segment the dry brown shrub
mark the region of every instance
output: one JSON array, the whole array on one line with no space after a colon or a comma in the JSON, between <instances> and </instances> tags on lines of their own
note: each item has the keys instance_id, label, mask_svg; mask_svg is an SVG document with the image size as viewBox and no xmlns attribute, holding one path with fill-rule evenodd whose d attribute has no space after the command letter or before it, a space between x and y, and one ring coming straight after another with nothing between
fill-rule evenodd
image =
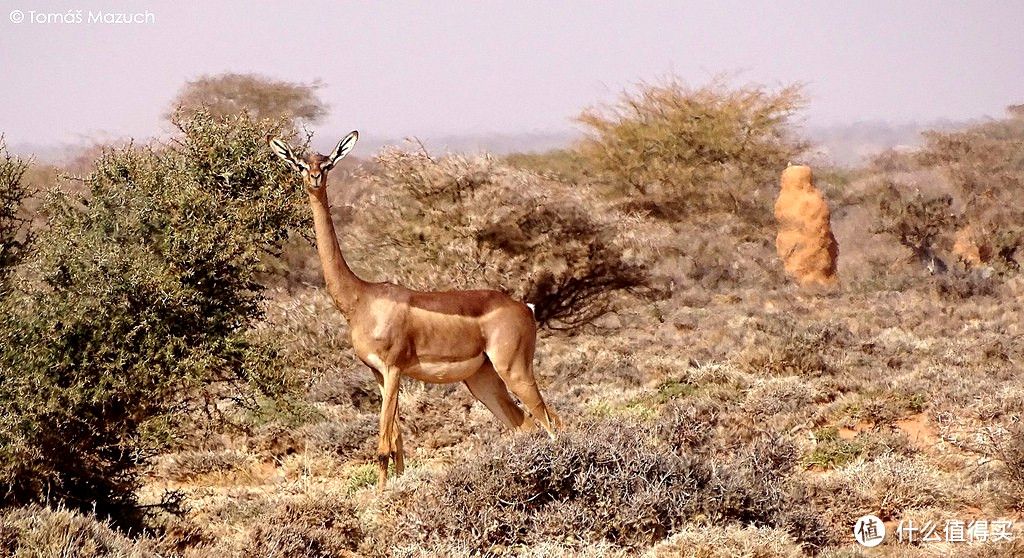
<instances>
[{"instance_id":1,"label":"dry brown shrub","mask_svg":"<svg viewBox=\"0 0 1024 558\"><path fill-rule=\"evenodd\" d=\"M357 202L354 221L346 232L346 245L356 267L367 271L364 276L394 281L419 290L498 288L535 305L538 322L552 329L571 330L590 323L616 308L617 297L625 293L650 294L648 267L652 247L626 233L622 225L624 217L584 189L523 170L510 168L487 156L471 158L453 155L435 159L426 153L386 149L377 157L378 172L364 175L370 186L370 195Z\"/></svg>"},{"instance_id":2,"label":"dry brown shrub","mask_svg":"<svg viewBox=\"0 0 1024 558\"><path fill-rule=\"evenodd\" d=\"M735 358L738 364L747 372L758 375L787 376L793 375L810 378L831 374L835 371L834 361L854 342L849 328L840 322L800 322L787 316L774 316L769 320L760 320L751 324L748 341Z\"/></svg>"},{"instance_id":3,"label":"dry brown shrub","mask_svg":"<svg viewBox=\"0 0 1024 558\"><path fill-rule=\"evenodd\" d=\"M558 540L571 541L581 544L602 541L623 547L643 548L659 542L698 517L717 524L736 523L787 529L807 545L818 546L824 543L817 516L792 510L786 480L796 459L792 446L773 439L751 445L727 463L715 463L713 458L689 452L672 453L658 446L649 432L619 420L584 424L580 431L563 433L555 440L542 436L523 436L492 442L465 462L417 488L393 522L394 540L434 547L456 543L484 552L491 548Z\"/></svg>"},{"instance_id":4,"label":"dry brown shrub","mask_svg":"<svg viewBox=\"0 0 1024 558\"><path fill-rule=\"evenodd\" d=\"M305 426L298 433L299 437L305 439L305 448L309 450L332 453L351 459L367 459L375 455L377 435L379 426L377 415L365 414L341 419L329 419Z\"/></svg>"},{"instance_id":5,"label":"dry brown shrub","mask_svg":"<svg viewBox=\"0 0 1024 558\"><path fill-rule=\"evenodd\" d=\"M989 542L958 547L956 556L959 558L1017 558L1024 555L1024 540L1014 532L1014 538L1009 541Z\"/></svg>"},{"instance_id":6,"label":"dry brown shrub","mask_svg":"<svg viewBox=\"0 0 1024 558\"><path fill-rule=\"evenodd\" d=\"M887 232L914 252L914 256L933 272L941 272L959 257L969 270L979 268L985 272L1008 276L1016 275L1021 269L1024 213L1017 202L1024 187L1024 120L1012 113L1008 118L986 122L951 132L925 132L925 146L913 156L912 166L932 172L944 178L946 192L921 193L913 181L889 180L886 188L880 192L880 230ZM964 289L951 288L954 296L960 296Z\"/></svg>"},{"instance_id":7,"label":"dry brown shrub","mask_svg":"<svg viewBox=\"0 0 1024 558\"><path fill-rule=\"evenodd\" d=\"M1007 495L1013 503L1014 507L1018 510L1024 511L1024 426L1017 424L1008 429L989 429L989 444L987 444L988 453L1001 461L1003 465L1003 473L1010 486L1012 493Z\"/></svg>"},{"instance_id":8,"label":"dry brown shrub","mask_svg":"<svg viewBox=\"0 0 1024 558\"><path fill-rule=\"evenodd\" d=\"M275 289L266 307L265 319L255 331L258 338L272 340L278 343L283 364L306 383L309 400L316 403L329 403L363 409L379 409L379 391L373 378L364 365L355 357L348 339L348 329L344 317L336 310L325 292L311 287L302 287L289 293L282 289Z\"/></svg>"},{"instance_id":9,"label":"dry brown shrub","mask_svg":"<svg viewBox=\"0 0 1024 558\"><path fill-rule=\"evenodd\" d=\"M953 495L948 490L938 471L924 461L893 455L888 455L875 460L857 464L842 471L852 489L860 495L883 520L898 519L909 510L922 509L949 504Z\"/></svg>"},{"instance_id":10,"label":"dry brown shrub","mask_svg":"<svg viewBox=\"0 0 1024 558\"><path fill-rule=\"evenodd\" d=\"M156 555L163 550L158 539L146 536L133 539L115 530L109 523L96 518L62 508L54 509L33 505L20 508L10 508L0 512L0 555L17 558L26 557L42 557L73 556L77 558L98 558L112 556L123 558L146 558Z\"/></svg>"},{"instance_id":11,"label":"dry brown shrub","mask_svg":"<svg viewBox=\"0 0 1024 558\"><path fill-rule=\"evenodd\" d=\"M693 285L701 290L689 296L706 296L708 291L715 293L738 287L763 289L781 286L785 283L785 277L775 252L774 242L767 224L752 227L751 223L757 222L729 213L717 213L689 217L686 222L675 224L678 234L667 247L669 255L674 251L678 252L677 261L672 262L673 269L658 268L658 271L673 278L678 277L677 286ZM762 218L771 213L767 206L760 209Z\"/></svg>"},{"instance_id":12,"label":"dry brown shrub","mask_svg":"<svg viewBox=\"0 0 1024 558\"><path fill-rule=\"evenodd\" d=\"M952 232L960 222L953 210L953 198L949 195L928 196L918 189L889 180L879 186L878 203L880 222L876 230L894 237L900 244L910 249L916 259L933 273L943 270L948 266L941 258L941 253L948 253L952 246Z\"/></svg>"},{"instance_id":13,"label":"dry brown shrub","mask_svg":"<svg viewBox=\"0 0 1024 558\"><path fill-rule=\"evenodd\" d=\"M779 419L779 415L805 414L811 411L811 405L816 402L815 394L809 390L806 381L801 378L792 376L781 378L772 378L756 382L747 393L742 405L743 410L755 420L766 424L773 423ZM787 428L794 426L790 423Z\"/></svg>"},{"instance_id":14,"label":"dry brown shrub","mask_svg":"<svg viewBox=\"0 0 1024 558\"><path fill-rule=\"evenodd\" d=\"M355 508L347 500L326 495L310 496L303 500L280 503L274 509L262 515L242 546L240 556L247 558L334 558L346 556L356 556L355 552L364 536Z\"/></svg>"},{"instance_id":15,"label":"dry brown shrub","mask_svg":"<svg viewBox=\"0 0 1024 558\"><path fill-rule=\"evenodd\" d=\"M963 205L963 219L971 228L986 250L991 253L991 264L1002 272L1019 273L1021 262L1020 246L1024 241L1024 230L1020 227L1024 219L1024 211L1017 202L1024 188L1024 120L1012 112L1008 118L984 123L960 131L947 133L931 132L925 134L927 144L918 157L923 164L936 167L948 177Z\"/></svg>"},{"instance_id":16,"label":"dry brown shrub","mask_svg":"<svg viewBox=\"0 0 1024 558\"><path fill-rule=\"evenodd\" d=\"M662 409L656 428L657 435L667 442L672 450L678 452L688 452L705 450L714 438L714 428L720 422L724 407L720 402L707 398L694 398L684 402L672 402Z\"/></svg>"}]
</instances>

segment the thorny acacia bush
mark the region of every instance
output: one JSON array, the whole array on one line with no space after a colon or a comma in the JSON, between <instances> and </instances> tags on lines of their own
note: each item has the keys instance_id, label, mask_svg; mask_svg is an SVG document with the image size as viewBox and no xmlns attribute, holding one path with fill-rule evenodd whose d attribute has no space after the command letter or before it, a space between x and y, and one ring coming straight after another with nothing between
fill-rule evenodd
<instances>
[{"instance_id":1,"label":"thorny acacia bush","mask_svg":"<svg viewBox=\"0 0 1024 558\"><path fill-rule=\"evenodd\" d=\"M353 226L348 227L346 245L357 266L370 267L375 275L421 290L500 288L517 298L535 304L538 323L553 329L570 330L589 323L615 308L616 295L622 293L649 294L648 248L619 224L624 216L578 188L528 171L510 168L489 157L466 158L455 154L436 159L423 152L412 152L390 149L378 155L378 172L366 175L372 193L358 202Z\"/></svg>"},{"instance_id":2,"label":"thorny acacia bush","mask_svg":"<svg viewBox=\"0 0 1024 558\"><path fill-rule=\"evenodd\" d=\"M923 270L933 276L928 283L936 294L946 299L959 300L978 295L992 295L996 282L995 278L987 273L981 273L971 269L972 263L963 260L955 261L956 231L963 228L966 219L954 209L956 205L952 195L926 195L919 191L910 192L909 186L886 179L876 190L878 218L874 232L891 236L901 245L911 251L909 262L920 265ZM974 245L987 261L988 247ZM978 238L972 235L972 242Z\"/></svg>"},{"instance_id":3,"label":"thorny acacia bush","mask_svg":"<svg viewBox=\"0 0 1024 558\"><path fill-rule=\"evenodd\" d=\"M8 280L15 267L24 257L30 242L27 227L28 221L19 215L23 203L29 194L29 187L22 181L28 167L28 163L10 154L1 135L0 137L0 298L6 292Z\"/></svg>"},{"instance_id":4,"label":"thorny acacia bush","mask_svg":"<svg viewBox=\"0 0 1024 558\"><path fill-rule=\"evenodd\" d=\"M130 148L104 152L84 181L85 194L73 197L54 190L47 201L48 227L39 234L30 263L33 280L24 290L5 297L0 327L0 505L46 500L113 515L127 514L134 502L138 465L173 434L177 411L210 395L212 387L239 380L267 394L287 389L289 380L273 366L274 350L247 337L247 330L260 316L261 287L256 281L267 256L276 252L290 229L303 222L295 205L296 179L275 161L264 140L270 134L281 133L280 125L241 117L219 121L202 112L177 122L181 135L168 146Z\"/></svg>"},{"instance_id":5,"label":"thorny acacia bush","mask_svg":"<svg viewBox=\"0 0 1024 558\"><path fill-rule=\"evenodd\" d=\"M757 443L728 463L717 462L710 457L684 451L673 453L649 431L618 421L583 425L579 431L567 432L553 440L545 436L523 435L496 443L418 489L393 523L397 542L435 546L457 543L484 551L497 545L535 544L552 540L580 543L604 541L623 547L644 548L664 539L698 519L715 524L736 524L787 529L801 543L815 547L827 542L824 525L812 509L792 499L788 476L796 463L793 445L773 440Z\"/></svg>"},{"instance_id":6,"label":"thorny acacia bush","mask_svg":"<svg viewBox=\"0 0 1024 558\"><path fill-rule=\"evenodd\" d=\"M804 102L799 86L788 86L774 92L753 85L731 89L721 79L694 90L674 79L663 85L643 85L634 93L624 93L617 104L589 109L576 118L591 132L577 147L583 164L592 170L597 181L635 198L634 203L666 218L720 211L732 212L761 224L769 222L771 205L780 168L804 150L806 145L792 137L789 120Z\"/></svg>"},{"instance_id":7,"label":"thorny acacia bush","mask_svg":"<svg viewBox=\"0 0 1024 558\"><path fill-rule=\"evenodd\" d=\"M180 114L192 114L198 111L207 112L218 118L231 117L246 111L255 120L284 118L294 122L318 123L326 114L328 109L315 92L322 85L318 82L310 84L299 84L276 80L255 74L224 73L216 76L206 75L186 83L172 103L172 111L166 116L172 120Z\"/></svg>"},{"instance_id":8,"label":"thorny acacia bush","mask_svg":"<svg viewBox=\"0 0 1024 558\"><path fill-rule=\"evenodd\" d=\"M911 194L892 181L887 181L880 186L879 207L880 222L876 232L890 234L902 245L912 251L914 256L923 261L933 257L937 250L948 250L952 247L947 233L956 226L957 220L952 208L954 199L948 195L925 197L919 190Z\"/></svg>"}]
</instances>

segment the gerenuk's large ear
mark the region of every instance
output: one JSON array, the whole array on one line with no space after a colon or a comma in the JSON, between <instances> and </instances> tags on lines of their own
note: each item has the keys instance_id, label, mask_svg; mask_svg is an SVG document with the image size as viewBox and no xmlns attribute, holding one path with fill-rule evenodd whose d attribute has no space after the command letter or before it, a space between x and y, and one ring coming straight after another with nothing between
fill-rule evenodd
<instances>
[{"instance_id":1,"label":"gerenuk's large ear","mask_svg":"<svg viewBox=\"0 0 1024 558\"><path fill-rule=\"evenodd\" d=\"M288 145L282 140L277 138L273 138L268 142L273 151L291 167L295 170L300 170L300 163Z\"/></svg>"},{"instance_id":2,"label":"gerenuk's large ear","mask_svg":"<svg viewBox=\"0 0 1024 558\"><path fill-rule=\"evenodd\" d=\"M324 171L334 166L337 162L348 154L354 147L358 139L358 131L352 131L340 141L328 157L328 164Z\"/></svg>"}]
</instances>

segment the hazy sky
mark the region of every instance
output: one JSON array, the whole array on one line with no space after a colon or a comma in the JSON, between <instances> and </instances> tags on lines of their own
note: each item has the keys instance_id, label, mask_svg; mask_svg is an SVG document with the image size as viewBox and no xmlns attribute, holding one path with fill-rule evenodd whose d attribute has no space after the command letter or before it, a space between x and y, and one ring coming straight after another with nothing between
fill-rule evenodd
<instances>
[{"instance_id":1,"label":"hazy sky","mask_svg":"<svg viewBox=\"0 0 1024 558\"><path fill-rule=\"evenodd\" d=\"M897 122L1001 116L1004 105L1024 102L1024 1L870 1L832 2L762 1L729 2L515 1L317 1L296 9L291 2L247 0L205 2L2 0L0 15L0 129L10 143L76 143L92 137L148 137L168 131L161 116L185 81L207 73L252 72L296 82L324 81L320 95L331 107L314 145L326 149L340 133L355 128L375 137L434 136L450 134L571 130L573 117L588 105L611 100L638 81L656 82L671 74L698 86L725 72L737 83L758 82L769 86L804 81L810 103L803 115L810 125L881 119ZM150 22L127 24L89 23L99 13L152 13ZM29 21L43 14L81 14L82 23ZM18 9L26 21L13 23Z\"/></svg>"}]
</instances>

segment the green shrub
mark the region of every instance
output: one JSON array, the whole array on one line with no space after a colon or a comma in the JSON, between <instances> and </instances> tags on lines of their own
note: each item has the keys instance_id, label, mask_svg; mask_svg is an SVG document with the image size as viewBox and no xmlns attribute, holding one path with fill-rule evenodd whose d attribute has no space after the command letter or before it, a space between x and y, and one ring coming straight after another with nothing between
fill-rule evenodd
<instances>
[{"instance_id":1,"label":"green shrub","mask_svg":"<svg viewBox=\"0 0 1024 558\"><path fill-rule=\"evenodd\" d=\"M363 456L368 459L375 457L376 443L379 426L377 417L371 414L365 414L343 420L326 420L306 426L302 429L302 433L306 439L306 448L348 456L358 450L362 450Z\"/></svg>"},{"instance_id":2,"label":"green shrub","mask_svg":"<svg viewBox=\"0 0 1024 558\"><path fill-rule=\"evenodd\" d=\"M192 114L200 111L209 113L218 118L230 117L246 112L258 120L284 118L294 122L319 123L327 113L327 107L315 93L323 85L318 82L307 84L285 82L254 74L223 73L218 75L205 75L186 83L171 103L171 112L166 116L172 120L180 114Z\"/></svg>"},{"instance_id":3,"label":"green shrub","mask_svg":"<svg viewBox=\"0 0 1024 558\"><path fill-rule=\"evenodd\" d=\"M576 148L598 180L624 193L639 194L638 203L656 215L674 219L680 216L722 211L748 216L758 223L768 222L772 214L764 209L770 206L780 169L806 148L805 144L792 138L789 120L804 102L799 86L789 86L773 92L754 85L730 89L722 79L700 88L690 88L674 79L662 85L642 85L636 92L623 94L617 104L589 109L576 118L591 132Z\"/></svg>"},{"instance_id":4,"label":"green shrub","mask_svg":"<svg viewBox=\"0 0 1024 558\"><path fill-rule=\"evenodd\" d=\"M302 220L295 202L298 180L277 163L265 145L267 135L281 133L280 124L250 121L245 115L219 121L202 112L177 122L181 135L168 145L105 151L83 182L85 193L76 197L53 190L47 200L48 228L40 233L30 265L36 280L24 291L5 297L0 329L0 505L46 500L108 514L122 514L133 506L138 465L174 432L174 423L189 406L212 396L240 394L224 386L243 379L268 394L289 390L289 378L273 365L273 348L251 341L246 330L260 316L261 286L256 282L266 260Z\"/></svg>"},{"instance_id":5,"label":"green shrub","mask_svg":"<svg viewBox=\"0 0 1024 558\"><path fill-rule=\"evenodd\" d=\"M864 449L860 441L843 439L839 436L837 427L832 426L819 428L814 432L816 444L813 452L805 458L805 463L827 469L839 467L848 463L860 455Z\"/></svg>"}]
</instances>

